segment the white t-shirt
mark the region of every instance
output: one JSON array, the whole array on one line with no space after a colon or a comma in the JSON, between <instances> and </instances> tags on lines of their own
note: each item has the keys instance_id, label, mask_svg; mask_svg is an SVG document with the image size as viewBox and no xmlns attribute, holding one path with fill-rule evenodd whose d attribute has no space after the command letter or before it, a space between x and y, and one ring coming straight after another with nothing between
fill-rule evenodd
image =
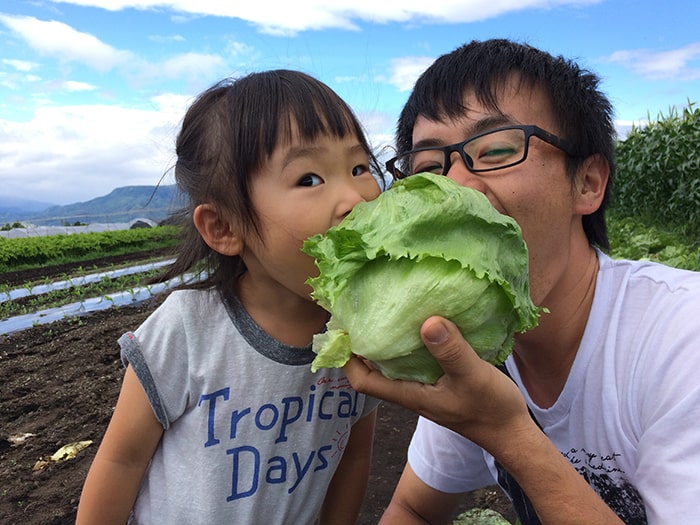
<instances>
[{"instance_id":1,"label":"white t-shirt","mask_svg":"<svg viewBox=\"0 0 700 525\"><path fill-rule=\"evenodd\" d=\"M523 385L512 357L507 360L507 367L543 430L561 452L607 503L627 523L686 523L699 515L700 487L700 274L646 262L614 260L599 252L600 266L592 308L582 341L565 386L553 406L544 410L533 403ZM493 484L497 478L493 457L461 436L421 417L409 448L408 459L412 469L426 484L443 492L458 493Z\"/></svg>"},{"instance_id":2,"label":"white t-shirt","mask_svg":"<svg viewBox=\"0 0 700 525\"><path fill-rule=\"evenodd\" d=\"M316 521L330 481L343 454L353 424L373 410L379 402L353 390L341 369L322 369L313 375L309 366L315 354L308 348L289 347L270 337L248 315L236 299L224 302L217 291L176 291L134 332L121 337L122 358L132 366L147 394L155 414L165 431L140 487L130 523L137 524L311 524Z\"/></svg>"}]
</instances>

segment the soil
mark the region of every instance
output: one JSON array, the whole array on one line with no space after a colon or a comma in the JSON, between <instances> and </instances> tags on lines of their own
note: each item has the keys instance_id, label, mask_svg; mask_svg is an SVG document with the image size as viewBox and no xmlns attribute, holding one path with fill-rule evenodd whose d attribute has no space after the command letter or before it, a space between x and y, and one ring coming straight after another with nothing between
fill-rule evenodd
<instances>
[{"instance_id":1,"label":"soil","mask_svg":"<svg viewBox=\"0 0 700 525\"><path fill-rule=\"evenodd\" d=\"M74 523L82 485L108 422L118 394L123 372L116 340L126 329L135 329L163 299L163 294L137 306L107 310L32 328L0 337L0 524L61 525ZM405 462L405 454L416 420L415 414L395 405L382 403L379 409L374 449L374 462L366 498L358 522L362 525L376 524L390 499ZM455 514L476 507L496 510L512 523L516 521L509 502L496 486L468 493ZM0 284L20 285L34 279L65 275L69 269L65 267L51 267L32 272L16 272L0 275ZM94 442L73 459L51 463L41 470L33 470L38 461L51 455L65 444L86 440ZM30 434L20 443L14 443L14 436ZM91 265L105 262L90 261Z\"/></svg>"}]
</instances>

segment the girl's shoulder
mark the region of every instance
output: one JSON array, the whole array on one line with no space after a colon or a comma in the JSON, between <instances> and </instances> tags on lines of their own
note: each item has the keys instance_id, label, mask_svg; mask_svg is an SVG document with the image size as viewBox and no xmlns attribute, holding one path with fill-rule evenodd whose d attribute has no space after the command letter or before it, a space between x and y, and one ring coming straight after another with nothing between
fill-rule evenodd
<instances>
[{"instance_id":1,"label":"girl's shoulder","mask_svg":"<svg viewBox=\"0 0 700 525\"><path fill-rule=\"evenodd\" d=\"M167 297L163 301L148 317L142 326L160 324L165 321L175 324L190 324L191 320L209 317L225 309L217 291L213 289L181 289L169 292Z\"/></svg>"},{"instance_id":2,"label":"girl's shoulder","mask_svg":"<svg viewBox=\"0 0 700 525\"><path fill-rule=\"evenodd\" d=\"M219 292L214 289L179 289L170 292L158 309L173 309L177 310L184 309L193 309L197 310L203 307L222 305Z\"/></svg>"}]
</instances>

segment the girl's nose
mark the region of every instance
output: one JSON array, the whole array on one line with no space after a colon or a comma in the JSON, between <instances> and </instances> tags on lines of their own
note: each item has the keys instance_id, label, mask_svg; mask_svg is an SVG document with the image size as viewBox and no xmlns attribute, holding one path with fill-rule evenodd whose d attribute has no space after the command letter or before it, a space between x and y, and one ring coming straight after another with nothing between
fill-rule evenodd
<instances>
[{"instance_id":1,"label":"girl's nose","mask_svg":"<svg viewBox=\"0 0 700 525\"><path fill-rule=\"evenodd\" d=\"M378 196L380 192L379 186L375 181L366 179L362 180L355 178L351 182L340 189L342 195L339 201L339 215L343 218L359 203L372 200Z\"/></svg>"}]
</instances>

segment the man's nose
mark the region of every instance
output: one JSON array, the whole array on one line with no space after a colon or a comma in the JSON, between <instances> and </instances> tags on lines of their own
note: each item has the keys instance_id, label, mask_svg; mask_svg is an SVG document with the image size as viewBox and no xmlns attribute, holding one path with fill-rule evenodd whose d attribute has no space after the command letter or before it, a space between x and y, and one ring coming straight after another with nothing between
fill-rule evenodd
<instances>
[{"instance_id":1,"label":"man's nose","mask_svg":"<svg viewBox=\"0 0 700 525\"><path fill-rule=\"evenodd\" d=\"M470 171L462 158L457 152L453 152L450 158L450 164L445 175L459 184L463 186L472 188L485 193L485 186L481 176Z\"/></svg>"},{"instance_id":2,"label":"man's nose","mask_svg":"<svg viewBox=\"0 0 700 525\"><path fill-rule=\"evenodd\" d=\"M443 174L456 180L456 177L463 178L474 174L469 170L465 161L458 151L452 151L449 156L446 163L447 171Z\"/></svg>"}]
</instances>

